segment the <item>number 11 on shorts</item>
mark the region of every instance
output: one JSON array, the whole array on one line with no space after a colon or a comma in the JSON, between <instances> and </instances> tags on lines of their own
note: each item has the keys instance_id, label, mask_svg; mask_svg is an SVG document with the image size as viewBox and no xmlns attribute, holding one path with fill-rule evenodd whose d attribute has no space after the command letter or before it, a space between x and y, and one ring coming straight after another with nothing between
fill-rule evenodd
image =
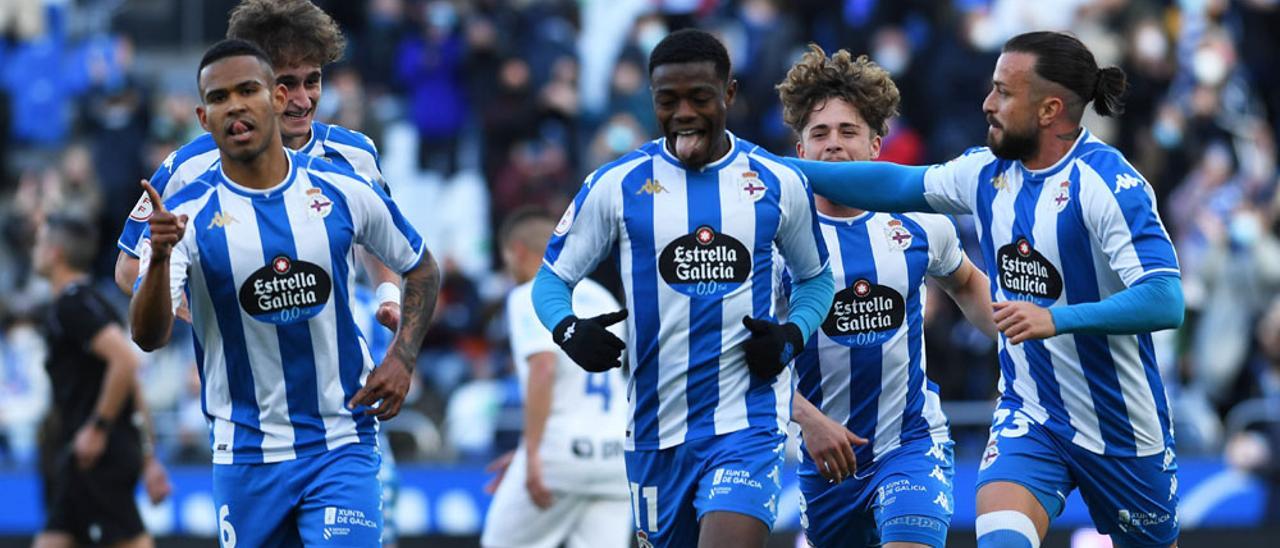
<instances>
[{"instance_id":1,"label":"number 11 on shorts","mask_svg":"<svg viewBox=\"0 0 1280 548\"><path fill-rule=\"evenodd\" d=\"M646 486L642 488L638 483L630 482L631 501L635 525L638 530L644 530L640 522L640 513L641 499L643 499L646 509L646 514L647 530L650 532L658 532L657 523L657 500L658 492L656 486Z\"/></svg>"}]
</instances>

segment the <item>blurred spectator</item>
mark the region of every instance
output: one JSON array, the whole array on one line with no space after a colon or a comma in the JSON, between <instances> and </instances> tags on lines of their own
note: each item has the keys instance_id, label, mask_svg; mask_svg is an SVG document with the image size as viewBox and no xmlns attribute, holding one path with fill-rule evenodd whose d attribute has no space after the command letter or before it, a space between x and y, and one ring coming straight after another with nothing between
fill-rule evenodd
<instances>
[{"instance_id":1,"label":"blurred spectator","mask_svg":"<svg viewBox=\"0 0 1280 548\"><path fill-rule=\"evenodd\" d=\"M0 408L0 466L31 466L35 461L38 429L49 403L49 381L44 369L46 351L42 338L30 320L19 316L5 318L0 326L0 401L5 402Z\"/></svg>"},{"instance_id":2,"label":"blurred spectator","mask_svg":"<svg viewBox=\"0 0 1280 548\"><path fill-rule=\"evenodd\" d=\"M458 30L458 15L452 4L441 0L434 0L423 5L421 17L423 26L419 32L409 34L401 44L398 56L398 74L409 94L409 113L419 133L418 167L439 172L445 177L451 176L458 168L458 151L460 132L465 121L467 104L462 81L462 63L465 53L464 42Z\"/></svg>"}]
</instances>

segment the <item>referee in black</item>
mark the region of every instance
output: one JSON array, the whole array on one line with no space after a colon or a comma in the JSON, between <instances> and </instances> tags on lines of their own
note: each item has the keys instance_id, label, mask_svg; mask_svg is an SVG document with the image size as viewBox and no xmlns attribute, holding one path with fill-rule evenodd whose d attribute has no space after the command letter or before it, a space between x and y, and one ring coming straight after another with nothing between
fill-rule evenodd
<instances>
[{"instance_id":1,"label":"referee in black","mask_svg":"<svg viewBox=\"0 0 1280 548\"><path fill-rule=\"evenodd\" d=\"M44 483L46 524L33 543L36 548L58 548L88 545L123 547L150 547L154 544L144 527L133 495L150 452L143 449L143 434L133 421L138 363L117 313L89 283L88 273L97 252L96 234L91 224L66 216L50 216L41 223L33 251L34 270L50 282L55 296L44 322L48 353L46 367L50 377L53 401L42 445L42 474Z\"/></svg>"}]
</instances>

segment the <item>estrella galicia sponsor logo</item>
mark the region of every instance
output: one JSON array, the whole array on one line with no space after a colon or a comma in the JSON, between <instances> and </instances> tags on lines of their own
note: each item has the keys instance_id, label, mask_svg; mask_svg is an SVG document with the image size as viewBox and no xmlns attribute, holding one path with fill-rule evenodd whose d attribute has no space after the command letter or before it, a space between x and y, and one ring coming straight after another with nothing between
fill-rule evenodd
<instances>
[{"instance_id":1,"label":"estrella galicia sponsor logo","mask_svg":"<svg viewBox=\"0 0 1280 548\"><path fill-rule=\"evenodd\" d=\"M692 233L672 240L661 253L658 266L661 275L668 285L678 292L693 297L720 297L734 290L749 278L752 264L750 254L745 245L731 236L717 232L709 226L701 226Z\"/></svg>"},{"instance_id":2,"label":"estrella galicia sponsor logo","mask_svg":"<svg viewBox=\"0 0 1280 548\"><path fill-rule=\"evenodd\" d=\"M822 325L823 332L835 342L851 347L869 347L882 344L894 335L903 324L905 313L904 297L890 287L871 283L865 279L858 279L854 284L836 293L829 313Z\"/></svg>"},{"instance_id":3,"label":"estrella galicia sponsor logo","mask_svg":"<svg viewBox=\"0 0 1280 548\"><path fill-rule=\"evenodd\" d=\"M332 284L329 275L318 265L304 261L293 260L282 254L274 258L271 263L253 272L245 281L239 291L240 303L245 312L257 320L278 325L290 324L306 320L318 314L329 300Z\"/></svg>"},{"instance_id":4,"label":"estrella galicia sponsor logo","mask_svg":"<svg viewBox=\"0 0 1280 548\"><path fill-rule=\"evenodd\" d=\"M1018 238L1015 243L1007 244L998 250L997 258L1000 286L1012 299L1030 301L1042 306L1048 306L1056 302L1062 293L1063 281L1055 266L1040 253L1034 249L1026 238Z\"/></svg>"}]
</instances>

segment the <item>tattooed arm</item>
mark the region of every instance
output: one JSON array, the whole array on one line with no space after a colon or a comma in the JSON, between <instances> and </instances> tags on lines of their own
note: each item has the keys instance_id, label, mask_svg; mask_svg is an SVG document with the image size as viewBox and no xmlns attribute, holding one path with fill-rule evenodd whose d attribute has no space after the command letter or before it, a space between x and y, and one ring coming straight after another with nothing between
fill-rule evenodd
<instances>
[{"instance_id":1,"label":"tattooed arm","mask_svg":"<svg viewBox=\"0 0 1280 548\"><path fill-rule=\"evenodd\" d=\"M417 266L403 275L401 315L400 324L390 348L380 365L369 375L365 384L348 403L348 409L354 410L358 406L369 406L364 414L375 414L379 420L387 420L397 415L411 384L412 374L425 333L432 318L441 283L441 272L429 251L423 250L424 256ZM380 400L378 407L371 407Z\"/></svg>"}]
</instances>

